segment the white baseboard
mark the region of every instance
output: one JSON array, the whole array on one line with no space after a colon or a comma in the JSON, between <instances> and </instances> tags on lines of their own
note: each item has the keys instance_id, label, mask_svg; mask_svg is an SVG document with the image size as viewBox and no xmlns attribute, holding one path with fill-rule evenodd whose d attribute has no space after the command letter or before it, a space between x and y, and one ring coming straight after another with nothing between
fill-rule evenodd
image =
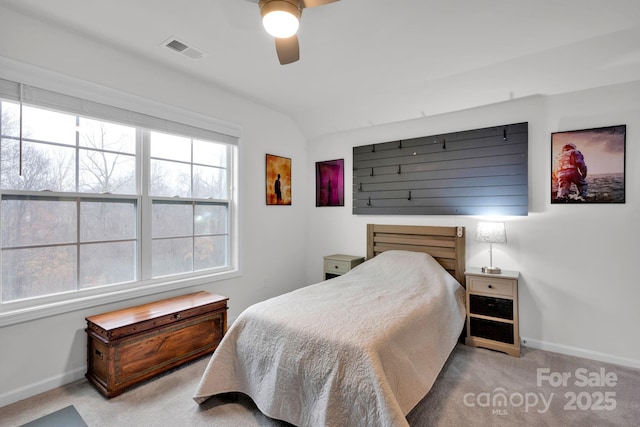
<instances>
[{"instance_id":1,"label":"white baseboard","mask_svg":"<svg viewBox=\"0 0 640 427\"><path fill-rule=\"evenodd\" d=\"M640 369L640 360L620 357L604 353L553 343L547 342L525 337L521 337L521 344L523 347L527 347L578 357L624 366L633 368Z\"/></svg>"},{"instance_id":2,"label":"white baseboard","mask_svg":"<svg viewBox=\"0 0 640 427\"><path fill-rule=\"evenodd\" d=\"M19 401L36 395L56 388L83 378L86 371L85 367L56 376L51 377L42 381L24 386L1 395L0 396L0 408Z\"/></svg>"}]
</instances>

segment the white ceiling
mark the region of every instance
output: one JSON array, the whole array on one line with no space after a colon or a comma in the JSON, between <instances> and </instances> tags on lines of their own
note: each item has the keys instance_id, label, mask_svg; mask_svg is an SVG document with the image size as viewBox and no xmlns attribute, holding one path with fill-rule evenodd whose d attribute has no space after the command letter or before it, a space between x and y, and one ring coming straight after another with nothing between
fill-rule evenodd
<instances>
[{"instance_id":1,"label":"white ceiling","mask_svg":"<svg viewBox=\"0 0 640 427\"><path fill-rule=\"evenodd\" d=\"M299 62L283 66L278 63L273 40L262 29L258 6L250 0L0 0L1 5L109 44L250 98L291 116L309 139L335 132L428 116L534 95L548 95L640 79L640 0L344 0L317 8L305 9L299 33L301 57ZM162 46L162 42L173 36L206 53L206 58L194 61Z\"/></svg>"}]
</instances>

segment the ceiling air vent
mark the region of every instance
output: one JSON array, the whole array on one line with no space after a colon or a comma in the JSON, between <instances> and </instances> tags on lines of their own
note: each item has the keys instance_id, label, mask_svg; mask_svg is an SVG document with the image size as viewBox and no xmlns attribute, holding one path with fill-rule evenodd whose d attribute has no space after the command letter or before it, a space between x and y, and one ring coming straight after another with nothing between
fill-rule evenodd
<instances>
[{"instance_id":1,"label":"ceiling air vent","mask_svg":"<svg viewBox=\"0 0 640 427\"><path fill-rule=\"evenodd\" d=\"M188 44L173 37L171 37L161 44L167 47L174 51L186 56L194 60L200 59L206 56L206 54L198 49L188 45Z\"/></svg>"}]
</instances>

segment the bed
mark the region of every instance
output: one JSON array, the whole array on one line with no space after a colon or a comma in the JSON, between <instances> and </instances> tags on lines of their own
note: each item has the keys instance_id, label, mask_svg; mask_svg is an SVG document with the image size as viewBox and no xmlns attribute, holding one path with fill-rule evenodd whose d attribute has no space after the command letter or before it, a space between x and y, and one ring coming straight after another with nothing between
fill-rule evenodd
<instances>
[{"instance_id":1,"label":"bed","mask_svg":"<svg viewBox=\"0 0 640 427\"><path fill-rule=\"evenodd\" d=\"M278 296L249 307L237 318L210 359L194 395L194 400L200 404L213 395L236 392L248 395L265 415L300 426L407 426L406 415L427 394L460 336L465 318L463 279L464 271L464 227L395 226L369 224L367 228L367 260L344 275Z\"/></svg>"}]
</instances>

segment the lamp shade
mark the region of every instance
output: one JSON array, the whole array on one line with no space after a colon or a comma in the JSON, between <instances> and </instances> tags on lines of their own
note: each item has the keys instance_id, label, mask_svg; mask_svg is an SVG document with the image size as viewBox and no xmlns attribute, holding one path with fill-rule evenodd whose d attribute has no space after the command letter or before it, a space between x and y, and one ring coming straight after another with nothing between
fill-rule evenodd
<instances>
[{"instance_id":1,"label":"lamp shade","mask_svg":"<svg viewBox=\"0 0 640 427\"><path fill-rule=\"evenodd\" d=\"M267 33L277 38L288 38L296 34L299 27L299 19L301 15L297 3L290 0L262 0L260 3L262 18L263 16L263 25Z\"/></svg>"},{"instance_id":2,"label":"lamp shade","mask_svg":"<svg viewBox=\"0 0 640 427\"><path fill-rule=\"evenodd\" d=\"M506 235L505 224L501 222L479 222L477 226L477 231L475 240L477 241L489 243L506 243Z\"/></svg>"}]
</instances>

